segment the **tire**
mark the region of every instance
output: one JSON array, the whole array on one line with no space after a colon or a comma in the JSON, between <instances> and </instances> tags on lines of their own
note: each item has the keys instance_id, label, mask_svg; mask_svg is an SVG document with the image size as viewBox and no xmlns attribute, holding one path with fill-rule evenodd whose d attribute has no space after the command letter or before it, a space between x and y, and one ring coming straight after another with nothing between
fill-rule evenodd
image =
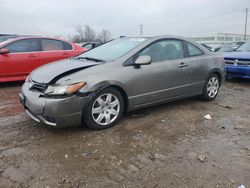
<instances>
[{"instance_id":1,"label":"tire","mask_svg":"<svg viewBox=\"0 0 250 188\"><path fill-rule=\"evenodd\" d=\"M87 105L83 113L83 119L85 123L88 128L97 130L106 129L111 127L115 125L121 118L124 112L124 100L120 92L117 90L111 87L104 89L96 94Z\"/></svg>"},{"instance_id":2,"label":"tire","mask_svg":"<svg viewBox=\"0 0 250 188\"><path fill-rule=\"evenodd\" d=\"M219 92L220 87L220 83L221 81L218 75L216 74L211 74L206 81L203 89L203 94L202 92L201 98L206 101L210 101L214 99L215 99Z\"/></svg>"}]
</instances>

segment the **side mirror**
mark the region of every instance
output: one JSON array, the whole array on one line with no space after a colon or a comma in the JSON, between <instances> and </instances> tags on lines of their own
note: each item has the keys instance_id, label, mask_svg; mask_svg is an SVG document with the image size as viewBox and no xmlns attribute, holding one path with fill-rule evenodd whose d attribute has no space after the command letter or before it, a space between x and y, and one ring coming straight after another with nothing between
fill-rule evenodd
<instances>
[{"instance_id":1,"label":"side mirror","mask_svg":"<svg viewBox=\"0 0 250 188\"><path fill-rule=\"evenodd\" d=\"M7 48L3 48L1 49L0 50L0 54L5 54L9 53L9 50Z\"/></svg>"},{"instance_id":2,"label":"side mirror","mask_svg":"<svg viewBox=\"0 0 250 188\"><path fill-rule=\"evenodd\" d=\"M144 55L140 56L139 56L134 63L136 65L146 65L151 64L152 60L150 56Z\"/></svg>"}]
</instances>

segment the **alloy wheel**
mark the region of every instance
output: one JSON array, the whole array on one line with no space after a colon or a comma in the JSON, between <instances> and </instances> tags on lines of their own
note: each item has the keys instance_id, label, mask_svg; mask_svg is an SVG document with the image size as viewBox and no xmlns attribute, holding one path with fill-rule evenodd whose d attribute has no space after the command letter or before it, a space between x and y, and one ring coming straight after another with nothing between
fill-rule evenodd
<instances>
[{"instance_id":1,"label":"alloy wheel","mask_svg":"<svg viewBox=\"0 0 250 188\"><path fill-rule=\"evenodd\" d=\"M214 76L210 78L207 85L207 93L210 98L214 98L217 94L219 89L219 81L217 77Z\"/></svg>"},{"instance_id":2,"label":"alloy wheel","mask_svg":"<svg viewBox=\"0 0 250 188\"><path fill-rule=\"evenodd\" d=\"M92 110L91 111L93 120L98 124L101 125L108 125L115 121L117 118L119 114L120 110L120 102L118 98L113 94L109 93L105 93L97 98L94 102L92 106Z\"/></svg>"}]
</instances>

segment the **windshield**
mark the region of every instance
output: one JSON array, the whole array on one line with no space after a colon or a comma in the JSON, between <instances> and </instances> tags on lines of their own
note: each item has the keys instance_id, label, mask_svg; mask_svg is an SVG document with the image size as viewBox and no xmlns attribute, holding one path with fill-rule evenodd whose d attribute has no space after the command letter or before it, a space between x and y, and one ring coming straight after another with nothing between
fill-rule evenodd
<instances>
[{"instance_id":1,"label":"windshield","mask_svg":"<svg viewBox=\"0 0 250 188\"><path fill-rule=\"evenodd\" d=\"M239 47L236 51L250 51L250 42L248 42Z\"/></svg>"},{"instance_id":2,"label":"windshield","mask_svg":"<svg viewBox=\"0 0 250 188\"><path fill-rule=\"evenodd\" d=\"M110 61L114 61L116 60L130 51L148 39L149 38L129 38L126 37L122 38L114 40L102 45L88 51L78 56L77 58L82 58L86 57L90 59L97 59L105 61L105 62Z\"/></svg>"},{"instance_id":3,"label":"windshield","mask_svg":"<svg viewBox=\"0 0 250 188\"><path fill-rule=\"evenodd\" d=\"M239 45L240 44L233 43L230 43L222 45L220 49L219 48L218 52L231 52L235 50Z\"/></svg>"}]
</instances>

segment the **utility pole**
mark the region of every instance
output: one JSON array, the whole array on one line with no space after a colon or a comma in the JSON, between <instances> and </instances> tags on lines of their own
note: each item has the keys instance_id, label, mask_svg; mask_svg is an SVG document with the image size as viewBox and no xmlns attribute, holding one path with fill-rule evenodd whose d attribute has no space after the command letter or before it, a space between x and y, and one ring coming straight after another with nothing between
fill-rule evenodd
<instances>
[{"instance_id":1,"label":"utility pole","mask_svg":"<svg viewBox=\"0 0 250 188\"><path fill-rule=\"evenodd\" d=\"M140 25L140 36L144 35L143 34L143 25Z\"/></svg>"},{"instance_id":2,"label":"utility pole","mask_svg":"<svg viewBox=\"0 0 250 188\"><path fill-rule=\"evenodd\" d=\"M245 11L244 11L246 14L245 21L245 25L244 36L244 40L246 40L247 31L247 27L248 23L247 25L248 12L248 8L247 7Z\"/></svg>"}]
</instances>

